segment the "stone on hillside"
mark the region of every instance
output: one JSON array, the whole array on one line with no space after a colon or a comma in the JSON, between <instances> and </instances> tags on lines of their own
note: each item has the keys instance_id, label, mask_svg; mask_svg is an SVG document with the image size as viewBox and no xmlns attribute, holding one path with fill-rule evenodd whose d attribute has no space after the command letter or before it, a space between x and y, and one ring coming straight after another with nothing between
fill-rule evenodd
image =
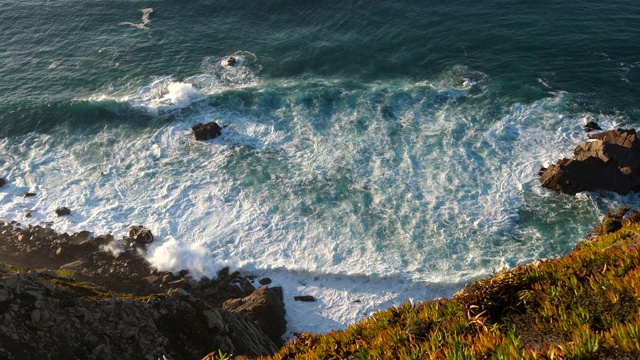
<instances>
[{"instance_id":1,"label":"stone on hillside","mask_svg":"<svg viewBox=\"0 0 640 360\"><path fill-rule=\"evenodd\" d=\"M9 299L9 295L8 291L4 289L0 289L0 302L3 302Z\"/></svg>"},{"instance_id":2,"label":"stone on hillside","mask_svg":"<svg viewBox=\"0 0 640 360\"><path fill-rule=\"evenodd\" d=\"M284 306L282 288L278 287L269 288L265 287L261 287L256 290L249 296L239 299L233 299L226 301L223 305L223 309L238 312L243 312L249 314L256 322L265 334L278 346L283 346L282 336L286 330L285 310Z\"/></svg>"},{"instance_id":3,"label":"stone on hillside","mask_svg":"<svg viewBox=\"0 0 640 360\"><path fill-rule=\"evenodd\" d=\"M61 266L60 267L61 270L82 270L87 264L87 260L83 259L79 259L72 262L65 264Z\"/></svg>"},{"instance_id":4,"label":"stone on hillside","mask_svg":"<svg viewBox=\"0 0 640 360\"><path fill-rule=\"evenodd\" d=\"M213 139L221 135L221 127L215 122L211 122L204 124L198 124L192 127L193 134L196 140L206 140Z\"/></svg>"},{"instance_id":5,"label":"stone on hillside","mask_svg":"<svg viewBox=\"0 0 640 360\"><path fill-rule=\"evenodd\" d=\"M66 207L60 207L56 209L55 212L58 215L56 216L61 216L70 215L71 213L70 209Z\"/></svg>"},{"instance_id":6,"label":"stone on hillside","mask_svg":"<svg viewBox=\"0 0 640 360\"><path fill-rule=\"evenodd\" d=\"M41 313L40 310L36 309L31 312L31 322L35 324L36 324L40 321L41 317Z\"/></svg>"},{"instance_id":7,"label":"stone on hillside","mask_svg":"<svg viewBox=\"0 0 640 360\"><path fill-rule=\"evenodd\" d=\"M45 275L52 278L57 279L61 277L55 272L56 271L46 269L48 270L44 270L39 274L44 275Z\"/></svg>"},{"instance_id":8,"label":"stone on hillside","mask_svg":"<svg viewBox=\"0 0 640 360\"><path fill-rule=\"evenodd\" d=\"M203 311L203 315L207 321L207 325L209 329L215 329L220 332L227 332L228 330L226 326L222 317L217 309L212 309L210 310Z\"/></svg>"},{"instance_id":9,"label":"stone on hillside","mask_svg":"<svg viewBox=\"0 0 640 360\"><path fill-rule=\"evenodd\" d=\"M624 194L640 190L640 143L635 130L618 129L589 135L590 140L577 146L574 151L575 159L562 159L555 164L540 170L540 180L543 187L573 195L579 192L604 190Z\"/></svg>"},{"instance_id":10,"label":"stone on hillside","mask_svg":"<svg viewBox=\"0 0 640 360\"><path fill-rule=\"evenodd\" d=\"M89 231L80 231L70 235L70 239L75 243L81 244L91 240L91 234L93 234Z\"/></svg>"}]
</instances>

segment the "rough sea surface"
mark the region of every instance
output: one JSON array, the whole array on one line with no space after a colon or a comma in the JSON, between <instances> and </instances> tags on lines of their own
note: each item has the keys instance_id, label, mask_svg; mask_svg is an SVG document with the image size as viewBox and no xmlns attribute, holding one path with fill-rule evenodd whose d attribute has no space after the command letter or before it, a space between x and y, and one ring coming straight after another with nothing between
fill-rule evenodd
<instances>
[{"instance_id":1,"label":"rough sea surface","mask_svg":"<svg viewBox=\"0 0 640 360\"><path fill-rule=\"evenodd\" d=\"M130 224L145 224L157 237L147 256L160 269L178 270L185 267L210 276L225 265L270 277L285 290L290 332L338 330L376 310L407 301L449 296L470 280L540 258L563 255L588 233L606 208L620 204L640 205L640 196L587 193L571 197L540 189L537 169L571 155L573 147L586 138L581 126L593 119L605 129L640 126L640 4L636 1L187 1L28 1L3 2L0 23L0 173L10 183L0 190L0 219L49 225L59 230L123 234ZM221 138L205 142L193 141L190 126L209 121L227 125ZM314 295L316 303L294 303L293 295ZM69 206L72 216L56 217L54 208ZM225 65L231 55L239 60L233 68ZM24 210L33 210L31 218L23 218ZM38 193L35 197L21 197L27 191Z\"/></svg>"}]
</instances>

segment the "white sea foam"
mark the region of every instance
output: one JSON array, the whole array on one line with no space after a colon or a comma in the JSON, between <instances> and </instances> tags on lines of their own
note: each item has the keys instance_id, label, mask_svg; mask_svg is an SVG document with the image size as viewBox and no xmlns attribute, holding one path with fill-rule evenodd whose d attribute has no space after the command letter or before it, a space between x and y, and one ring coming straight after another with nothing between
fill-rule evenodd
<instances>
[{"instance_id":1,"label":"white sea foam","mask_svg":"<svg viewBox=\"0 0 640 360\"><path fill-rule=\"evenodd\" d=\"M203 73L179 80L171 76L163 76L155 78L148 84L139 88L136 93L123 96L118 95L104 94L93 96L90 100L102 101L109 100L124 101L136 108L144 109L150 113L156 115L185 108L207 98L207 96L228 90L257 85L259 80L258 73L261 67L256 64L257 58L250 52L238 52L231 55L238 60L235 66L226 66L224 60L229 57L211 57L204 60L202 66Z\"/></svg>"},{"instance_id":2,"label":"white sea foam","mask_svg":"<svg viewBox=\"0 0 640 360\"><path fill-rule=\"evenodd\" d=\"M139 10L143 13L142 14L141 23L123 22L119 23L119 25L122 25L129 26L144 30L148 30L150 28L146 26L151 22L149 18L151 13L153 12L153 8L144 8Z\"/></svg>"},{"instance_id":3,"label":"white sea foam","mask_svg":"<svg viewBox=\"0 0 640 360\"><path fill-rule=\"evenodd\" d=\"M184 108L196 101L204 99L207 96L201 92L194 84L176 81L171 78L163 78L153 82L148 86L143 87L136 96L124 99L129 101L134 106L143 107L156 114L160 111L166 111Z\"/></svg>"},{"instance_id":4,"label":"white sea foam","mask_svg":"<svg viewBox=\"0 0 640 360\"><path fill-rule=\"evenodd\" d=\"M492 105L489 77L461 66L443 73L442 77L413 84L371 84L357 90L341 90L340 83L307 82L298 84L269 84L270 90L260 88L254 77L242 95L254 99L250 108L236 112L212 107L203 99L248 84L225 81L214 64L212 70L188 79L160 78L126 99L132 106L158 112L189 108L190 112L176 112L177 120L139 129L123 122L70 137L64 128L52 133L0 139L0 171L10 182L0 193L0 217L27 223L50 223L62 232L90 229L98 233L113 232L117 239L132 224L145 224L157 237L149 252L149 260L160 269L190 268L195 274L213 276L220 267L227 265L270 277L284 287L290 332L338 329L379 309L405 301L451 295L467 281L498 269L567 251L578 238L567 238L567 233L578 234L598 214L598 206L588 194L575 200L549 194L537 185L536 170L566 155L584 136L580 127L590 118L609 128L622 119L594 114L569 115L565 110L571 97L563 92L531 103L503 103L497 108ZM206 142L193 142L189 127L212 119L228 125L220 138ZM311 294L320 300L313 304L292 302L293 295ZM70 217L55 217L54 209L65 205L73 211ZM548 234L563 234L558 243L547 241ZM25 190L39 193L33 198L20 197ZM33 218L22 218L25 209L33 210ZM220 64L218 58L206 63ZM465 86L465 78L475 79Z\"/></svg>"}]
</instances>

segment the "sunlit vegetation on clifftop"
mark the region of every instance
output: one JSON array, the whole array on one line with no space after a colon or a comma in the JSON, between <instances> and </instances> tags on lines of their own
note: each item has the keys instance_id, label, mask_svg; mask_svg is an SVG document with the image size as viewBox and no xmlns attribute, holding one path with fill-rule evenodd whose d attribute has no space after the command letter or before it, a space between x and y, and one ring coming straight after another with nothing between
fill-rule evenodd
<instances>
[{"instance_id":1,"label":"sunlit vegetation on clifftop","mask_svg":"<svg viewBox=\"0 0 640 360\"><path fill-rule=\"evenodd\" d=\"M623 219L621 212L607 217L586 241L579 243L571 253L559 259L537 261L472 282L451 299L443 299L414 304L407 303L375 314L371 318L350 326L345 331L336 331L326 334L301 334L280 350L272 359L580 359L640 359L640 213L636 212Z\"/></svg>"}]
</instances>

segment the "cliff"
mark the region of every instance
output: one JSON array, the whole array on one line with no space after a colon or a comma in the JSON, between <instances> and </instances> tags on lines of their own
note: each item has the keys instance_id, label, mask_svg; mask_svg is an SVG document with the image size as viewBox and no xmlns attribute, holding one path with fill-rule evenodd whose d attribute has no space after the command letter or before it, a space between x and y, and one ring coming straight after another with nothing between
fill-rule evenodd
<instances>
[{"instance_id":1,"label":"cliff","mask_svg":"<svg viewBox=\"0 0 640 360\"><path fill-rule=\"evenodd\" d=\"M609 214L585 241L578 244L570 254L557 259L544 259L473 282L451 298L392 307L346 329L325 334L301 333L278 351L261 326L273 320L258 321L247 307L252 302L264 306L269 298L279 297L266 288L254 290L246 278L223 270L217 279L194 280L184 273L175 275L149 270L139 256L125 252L116 258L108 253L89 251L92 246L105 240L100 237L91 240L84 234L64 235L42 228L16 228L6 223L0 224L0 252L5 263L10 256L23 268L0 264L0 358L13 359L111 359L134 358L159 359L199 359L211 352L207 359L243 358L282 359L405 359L428 358L479 359L640 359L640 211L624 217L625 209L616 214ZM254 312L272 316L279 311L260 308ZM37 260L47 266L24 268L26 264ZM59 264L75 258L72 254L84 256L69 263ZM212 303L225 304L222 309L211 307ZM225 292L226 286L242 290ZM142 278L143 268L152 274Z\"/></svg>"},{"instance_id":2,"label":"cliff","mask_svg":"<svg viewBox=\"0 0 640 360\"><path fill-rule=\"evenodd\" d=\"M276 352L286 325L281 289L262 287L256 290L251 283L251 276L222 269L216 279L193 279L186 270L176 274L154 270L141 256L139 247L126 248L116 254L100 249L115 240L110 236L91 237L89 233L59 234L50 229L36 226L17 227L9 223L0 223L0 283L0 359L166 359L199 359L213 351L251 356L267 355ZM242 309L237 309L225 302L243 303ZM260 316L265 313L271 315L269 324Z\"/></svg>"},{"instance_id":3,"label":"cliff","mask_svg":"<svg viewBox=\"0 0 640 360\"><path fill-rule=\"evenodd\" d=\"M301 334L269 359L533 359L640 359L640 213L635 212L623 219L622 213L609 215L587 240L578 244L571 253L558 259L541 260L473 282L451 298L404 305L379 312L368 319L353 325L344 331L336 331L326 334Z\"/></svg>"}]
</instances>

